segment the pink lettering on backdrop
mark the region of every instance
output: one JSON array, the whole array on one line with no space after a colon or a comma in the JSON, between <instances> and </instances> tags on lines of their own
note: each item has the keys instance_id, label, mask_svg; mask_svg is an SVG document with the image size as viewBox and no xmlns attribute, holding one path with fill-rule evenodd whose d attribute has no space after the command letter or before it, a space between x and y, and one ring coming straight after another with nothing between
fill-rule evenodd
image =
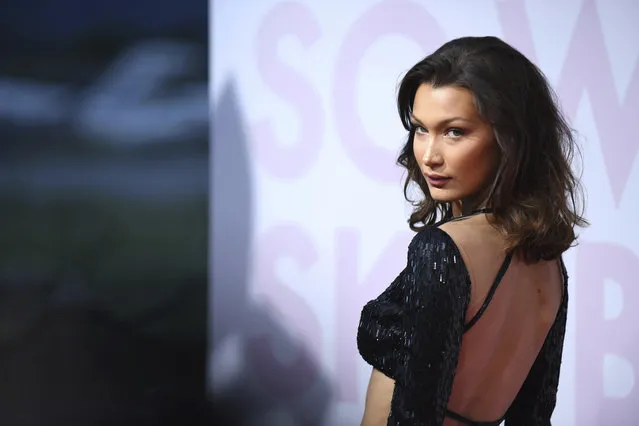
<instances>
[{"instance_id":1,"label":"pink lettering on backdrop","mask_svg":"<svg viewBox=\"0 0 639 426\"><path fill-rule=\"evenodd\" d=\"M615 87L614 81L595 0L585 0L576 25L559 82L558 91L567 113L573 118L576 114L579 102L585 91L588 93L601 145L603 158L611 185L614 201L618 207L628 181L639 146L639 139L628 136L628 131L619 123L631 123L635 121L639 105L639 66L635 66L623 103L619 101Z\"/></svg>"},{"instance_id":2,"label":"pink lettering on backdrop","mask_svg":"<svg viewBox=\"0 0 639 426\"><path fill-rule=\"evenodd\" d=\"M524 1L516 0L510 0L508 1L500 1L496 2L498 16L502 30L507 39L506 41L525 55L529 59L533 62L536 62L536 51L532 37L532 33L526 10Z\"/></svg>"},{"instance_id":3,"label":"pink lettering on backdrop","mask_svg":"<svg viewBox=\"0 0 639 426\"><path fill-rule=\"evenodd\" d=\"M576 280L578 284L576 318L576 372L575 377L576 401L576 425L623 425L633 423L636 419L636 405L628 402L639 400L639 387L637 383L639 367L639 343L636 338L639 333L639 324L636 313L636 303L639 299L639 288L636 284L636 278L639 274L639 258L631 251L617 244L599 243L583 243L578 251ZM603 392L604 386L603 367L605 354L612 354L623 358L631 364L635 372L634 387L628 396L622 399L614 399L606 398ZM624 301L622 311L617 318L609 320L604 319L604 285L606 279L612 279L621 287Z\"/></svg>"},{"instance_id":4,"label":"pink lettering on backdrop","mask_svg":"<svg viewBox=\"0 0 639 426\"><path fill-rule=\"evenodd\" d=\"M584 0L569 46L557 88L561 102L567 115L574 119L580 102L587 91L589 96L593 114L601 143L601 148L615 203L619 205L629 178L639 146L639 140L627 137L627 129L618 123L632 123L639 107L639 63L635 68L623 102L618 100L614 83L614 79L604 40L602 28L595 0ZM501 22L506 38L519 48L532 59L536 58L529 25L523 1L497 2Z\"/></svg>"},{"instance_id":5,"label":"pink lettering on backdrop","mask_svg":"<svg viewBox=\"0 0 639 426\"><path fill-rule=\"evenodd\" d=\"M393 162L399 151L400 146L393 150L376 145L364 128L357 107L357 81L359 74L359 65L369 46L382 36L390 33L408 37L419 43L425 51L435 50L444 40L444 35L435 19L419 4L405 0L385 0L378 3L366 12L355 22L346 35L338 56L334 79L333 100L333 109L335 121L344 149L357 168L370 179L385 183L397 183L402 172Z\"/></svg>"},{"instance_id":6,"label":"pink lettering on backdrop","mask_svg":"<svg viewBox=\"0 0 639 426\"><path fill-rule=\"evenodd\" d=\"M361 250L361 231L350 228L337 229L336 238L336 282L335 286L336 302L335 340L336 346L336 376L338 380L338 401L350 403L357 402L359 393L357 368L359 360L356 344L356 335L361 307L369 300L375 297L386 288L405 266L408 243L413 234L409 231L396 234L389 240L370 270L362 280L358 271L360 267L359 262Z\"/></svg>"},{"instance_id":7,"label":"pink lettering on backdrop","mask_svg":"<svg viewBox=\"0 0 639 426\"><path fill-rule=\"evenodd\" d=\"M274 330L278 335L269 334L254 336L250 342L251 360L266 389L282 397L289 397L307 391L318 379L320 372L317 356L322 352L322 332L318 320L311 307L298 295L278 278L276 271L279 260L292 259L303 274L319 260L319 255L311 239L302 229L295 225L281 225L272 228L262 237L257 245L258 254L254 294L267 296L269 307L274 308L278 330ZM295 351L293 362L280 362L274 355L275 345L285 340L289 340L285 347L287 358ZM292 328L296 329L298 335L282 337L289 334Z\"/></svg>"},{"instance_id":8,"label":"pink lettering on backdrop","mask_svg":"<svg viewBox=\"0 0 639 426\"><path fill-rule=\"evenodd\" d=\"M292 108L299 117L298 138L292 146L286 146L277 140L272 122L266 121L257 123L254 128L254 141L259 159L272 175L285 179L300 177L311 167L316 160L322 143L325 129L325 117L320 96L311 83L279 58L278 53L278 44L285 36L294 35L307 49L321 37L321 30L316 19L307 7L297 3L287 2L279 4L269 11L259 28L257 42L257 54L258 68L266 84L279 96L289 102Z\"/></svg>"}]
</instances>

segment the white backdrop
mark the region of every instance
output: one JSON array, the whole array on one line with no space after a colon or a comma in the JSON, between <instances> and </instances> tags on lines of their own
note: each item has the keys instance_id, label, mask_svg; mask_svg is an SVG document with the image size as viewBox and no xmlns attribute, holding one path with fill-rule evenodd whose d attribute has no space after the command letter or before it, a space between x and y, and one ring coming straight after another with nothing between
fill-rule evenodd
<instances>
[{"instance_id":1,"label":"white backdrop","mask_svg":"<svg viewBox=\"0 0 639 426\"><path fill-rule=\"evenodd\" d=\"M587 216L593 225L581 233L580 245L566 253L571 293L568 328L558 402L553 424L564 426L637 425L639 353L639 289L639 225L636 217L639 206L638 123L639 117L639 25L639 3L628 0L502 0L429 1L383 0L329 1L219 0L211 4L211 98L214 113L212 239L213 329L223 330L224 338L240 333L245 362L243 377L267 395L274 411L280 410L277 424L304 424L303 416L324 417L325 425L356 425L361 418L370 368L359 358L354 337L362 304L382 291L402 268L410 235L406 222L408 207L402 198L402 172L394 163L405 136L396 112L395 95L400 77L417 61L451 38L469 35L497 35L515 46L541 67L557 91L570 122L578 130L583 153L584 184L588 194ZM237 248L237 231L249 241ZM322 406L313 414L304 413L314 404ZM241 174L231 155L245 166ZM283 334L294 343L283 347ZM236 262L243 251L246 262Z\"/></svg>"}]
</instances>

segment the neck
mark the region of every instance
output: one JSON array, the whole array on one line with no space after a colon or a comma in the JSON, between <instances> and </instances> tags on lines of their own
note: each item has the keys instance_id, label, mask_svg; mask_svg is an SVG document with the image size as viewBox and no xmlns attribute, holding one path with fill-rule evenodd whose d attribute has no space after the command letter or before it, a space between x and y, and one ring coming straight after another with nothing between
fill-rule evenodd
<instances>
[{"instance_id":1,"label":"neck","mask_svg":"<svg viewBox=\"0 0 639 426\"><path fill-rule=\"evenodd\" d=\"M488 200L489 194L489 188L486 188L476 194L457 201L451 202L453 216L464 216L472 213L478 210L485 209Z\"/></svg>"},{"instance_id":2,"label":"neck","mask_svg":"<svg viewBox=\"0 0 639 426\"><path fill-rule=\"evenodd\" d=\"M452 207L453 215L455 217L468 215L479 210L485 209L485 203L479 203L469 202L470 200L463 201L459 200L451 203Z\"/></svg>"}]
</instances>

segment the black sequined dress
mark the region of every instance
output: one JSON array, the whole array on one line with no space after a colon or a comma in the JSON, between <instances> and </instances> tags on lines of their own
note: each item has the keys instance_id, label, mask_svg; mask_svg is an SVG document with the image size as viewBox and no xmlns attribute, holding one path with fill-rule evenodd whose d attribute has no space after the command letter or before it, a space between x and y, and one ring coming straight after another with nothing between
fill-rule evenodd
<instances>
[{"instance_id":1,"label":"black sequined dress","mask_svg":"<svg viewBox=\"0 0 639 426\"><path fill-rule=\"evenodd\" d=\"M416 234L409 246L406 267L380 296L366 304L362 310L357 337L358 350L365 361L395 381L395 385L388 422L388 426L441 426L448 413L447 406L459 357L467 309L470 298L470 277L457 246L447 233L436 227L428 227ZM564 278L564 295L556 319L526 380L504 417L506 426L531 426L550 425L551 415L555 407L566 322L568 298L566 270L562 263ZM485 424L497 424L501 421Z\"/></svg>"}]
</instances>

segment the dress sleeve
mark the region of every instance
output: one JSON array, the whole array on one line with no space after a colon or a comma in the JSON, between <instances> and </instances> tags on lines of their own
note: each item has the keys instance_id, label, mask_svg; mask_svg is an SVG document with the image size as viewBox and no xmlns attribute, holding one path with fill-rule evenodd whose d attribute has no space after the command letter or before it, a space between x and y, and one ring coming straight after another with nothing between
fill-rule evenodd
<instances>
[{"instance_id":1,"label":"dress sleeve","mask_svg":"<svg viewBox=\"0 0 639 426\"><path fill-rule=\"evenodd\" d=\"M507 412L505 419L506 426L551 426L551 417L556 405L556 398L558 387L566 326L568 297L566 285L564 287L564 296L555 322L549 332L542 348L521 389ZM564 271L565 282L567 282L567 277Z\"/></svg>"},{"instance_id":2,"label":"dress sleeve","mask_svg":"<svg viewBox=\"0 0 639 426\"><path fill-rule=\"evenodd\" d=\"M404 331L402 326L405 313L403 306L403 294L408 274L406 267L393 281L387 289L375 299L366 304L363 309L360 318L357 335L357 344L360 355L368 363L388 377L395 380L398 365L401 365L405 353L402 349Z\"/></svg>"},{"instance_id":3,"label":"dress sleeve","mask_svg":"<svg viewBox=\"0 0 639 426\"><path fill-rule=\"evenodd\" d=\"M408 263L404 277L405 333L403 337L407 350L405 360L396 370L395 385L388 422L389 426L412 426L441 425L444 420L445 412L458 362L467 309L470 297L470 277L459 250L451 237L439 228L429 227L419 232L410 243L408 254Z\"/></svg>"}]
</instances>

